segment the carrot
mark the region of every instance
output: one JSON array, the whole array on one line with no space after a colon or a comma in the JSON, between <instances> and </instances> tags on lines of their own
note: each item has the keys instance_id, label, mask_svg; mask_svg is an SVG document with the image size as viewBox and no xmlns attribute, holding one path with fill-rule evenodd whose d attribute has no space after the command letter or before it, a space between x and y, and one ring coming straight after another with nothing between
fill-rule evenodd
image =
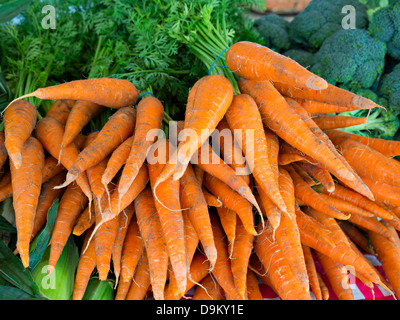
<instances>
[{"instance_id":1,"label":"carrot","mask_svg":"<svg viewBox=\"0 0 400 320\"><path fill-rule=\"evenodd\" d=\"M4 132L0 131L0 169L3 170L7 160L8 160L8 154L7 150L5 146L5 136Z\"/></svg>"},{"instance_id":2,"label":"carrot","mask_svg":"<svg viewBox=\"0 0 400 320\"><path fill-rule=\"evenodd\" d=\"M338 130L332 130L327 133L330 138L334 141L339 141L339 139L344 139L348 138L360 142L381 153L387 157L391 157L400 155L400 141L382 139L374 138L353 134L346 132Z\"/></svg>"},{"instance_id":3,"label":"carrot","mask_svg":"<svg viewBox=\"0 0 400 320\"><path fill-rule=\"evenodd\" d=\"M122 282L118 283L118 284L114 300L126 300L127 295L133 282L132 278L128 281Z\"/></svg>"},{"instance_id":4,"label":"carrot","mask_svg":"<svg viewBox=\"0 0 400 320\"><path fill-rule=\"evenodd\" d=\"M86 101L76 101L71 110L66 121L65 126L64 133L61 145L61 150L67 145L73 142L77 136L82 130L90 121L93 118L103 110L104 106L94 103Z\"/></svg>"},{"instance_id":5,"label":"carrot","mask_svg":"<svg viewBox=\"0 0 400 320\"><path fill-rule=\"evenodd\" d=\"M269 153L268 153L270 165L271 165L273 172L278 173L279 171L279 162L278 164L279 152L280 146L279 137L268 128L264 126L264 131L267 142Z\"/></svg>"},{"instance_id":6,"label":"carrot","mask_svg":"<svg viewBox=\"0 0 400 320\"><path fill-rule=\"evenodd\" d=\"M200 285L196 286L195 289L192 299L193 300L224 300L224 295L223 290L221 287L212 276L213 275L209 274L203 278L200 282Z\"/></svg>"},{"instance_id":7,"label":"carrot","mask_svg":"<svg viewBox=\"0 0 400 320\"><path fill-rule=\"evenodd\" d=\"M116 285L118 284L120 272L121 272L121 260L124 243L128 229L128 227L134 214L134 203L131 203L131 205L119 215L119 225L114 243L112 252L113 270L115 275L116 281Z\"/></svg>"},{"instance_id":8,"label":"carrot","mask_svg":"<svg viewBox=\"0 0 400 320\"><path fill-rule=\"evenodd\" d=\"M322 294L322 292L318 277L318 274L315 263L312 253L311 249L307 246L302 245L303 253L305 260L307 270L309 279L310 285L311 290L317 300L321 300L323 299Z\"/></svg>"},{"instance_id":9,"label":"carrot","mask_svg":"<svg viewBox=\"0 0 400 320\"><path fill-rule=\"evenodd\" d=\"M140 233L142 237L148 260L150 279L154 297L157 300L164 300L164 290L167 278L168 262L169 258L167 249L167 245L164 239L161 223L155 206L155 202L150 188L146 188L134 199L135 210Z\"/></svg>"},{"instance_id":10,"label":"carrot","mask_svg":"<svg viewBox=\"0 0 400 320\"><path fill-rule=\"evenodd\" d=\"M4 180L4 184L1 188L0 186L0 202L1 202L13 196L13 190L11 180L11 171L8 175L7 173L6 175L3 180ZM7 180L9 181L6 181Z\"/></svg>"},{"instance_id":11,"label":"carrot","mask_svg":"<svg viewBox=\"0 0 400 320\"><path fill-rule=\"evenodd\" d=\"M343 116L337 115L314 115L312 119L321 129L322 130L330 130L334 129L345 128L354 126L367 123L367 118L365 117Z\"/></svg>"},{"instance_id":12,"label":"carrot","mask_svg":"<svg viewBox=\"0 0 400 320\"><path fill-rule=\"evenodd\" d=\"M260 290L257 277L253 271L249 269L247 272L247 300L263 300L263 297Z\"/></svg>"},{"instance_id":13,"label":"carrot","mask_svg":"<svg viewBox=\"0 0 400 320\"><path fill-rule=\"evenodd\" d=\"M381 222L374 218L362 216L357 214L352 214L348 221L366 230L370 230L375 232L379 234L389 240L393 240L392 236L388 230Z\"/></svg>"},{"instance_id":14,"label":"carrot","mask_svg":"<svg viewBox=\"0 0 400 320\"><path fill-rule=\"evenodd\" d=\"M259 44L246 41L240 41L232 45L228 50L226 54L226 62L229 69L238 76L254 80L261 80L280 81L297 87L315 90L327 89L328 84L325 80L309 71L295 61L268 48Z\"/></svg>"},{"instance_id":15,"label":"carrot","mask_svg":"<svg viewBox=\"0 0 400 320\"><path fill-rule=\"evenodd\" d=\"M42 184L41 191L38 202L35 216L34 220L34 224L32 232L32 240L42 228L46 222L47 218L48 211L56 199L58 199L62 194L64 190L62 189L54 189L54 187L60 184L64 180L65 176L65 172L62 172L52 178L47 182Z\"/></svg>"},{"instance_id":16,"label":"carrot","mask_svg":"<svg viewBox=\"0 0 400 320\"><path fill-rule=\"evenodd\" d=\"M238 220L236 228L236 234L235 239L233 243L232 249L232 253L230 257L231 263L231 268L233 276L234 284L243 300L246 298L246 294L247 288L246 284L247 282L247 275L249 260L253 247L254 235L250 234L244 229L243 224Z\"/></svg>"},{"instance_id":17,"label":"carrot","mask_svg":"<svg viewBox=\"0 0 400 320\"><path fill-rule=\"evenodd\" d=\"M88 204L88 198L82 193L81 189L75 182L66 188L60 200L56 218L53 229L50 241L51 247L49 261L49 272L52 272L62 252L65 245L66 244L75 224L77 217L81 214Z\"/></svg>"},{"instance_id":18,"label":"carrot","mask_svg":"<svg viewBox=\"0 0 400 320\"><path fill-rule=\"evenodd\" d=\"M389 184L396 185L396 184L400 186L400 166L394 164L387 157L375 150L355 140L348 139L339 144L339 149L348 162L357 172L360 176L369 178L377 181L381 181Z\"/></svg>"},{"instance_id":19,"label":"carrot","mask_svg":"<svg viewBox=\"0 0 400 320\"><path fill-rule=\"evenodd\" d=\"M72 233L77 236L81 235L92 226L95 224L95 216L89 212L89 207L86 207L86 208L78 217Z\"/></svg>"},{"instance_id":20,"label":"carrot","mask_svg":"<svg viewBox=\"0 0 400 320\"><path fill-rule=\"evenodd\" d=\"M72 108L76 101L74 100L56 100L51 106L47 113L46 112L46 117L50 117L55 119L59 121L62 125L65 125L70 112Z\"/></svg>"},{"instance_id":21,"label":"carrot","mask_svg":"<svg viewBox=\"0 0 400 320\"><path fill-rule=\"evenodd\" d=\"M298 163L292 163L291 165L295 170L300 177L310 186L314 186L318 184L307 171L302 168L303 167L298 166Z\"/></svg>"},{"instance_id":22,"label":"carrot","mask_svg":"<svg viewBox=\"0 0 400 320\"><path fill-rule=\"evenodd\" d=\"M202 188L203 195L208 206L215 207L220 207L223 205L221 201L215 196L210 193L203 187Z\"/></svg>"},{"instance_id":23,"label":"carrot","mask_svg":"<svg viewBox=\"0 0 400 320\"><path fill-rule=\"evenodd\" d=\"M94 243L89 241L93 228L93 227L86 232L82 249L80 255L76 273L73 288L73 293L72 300L82 300L88 284L91 275L96 266L95 254L95 250ZM86 250L83 248L87 248Z\"/></svg>"},{"instance_id":24,"label":"carrot","mask_svg":"<svg viewBox=\"0 0 400 320\"><path fill-rule=\"evenodd\" d=\"M300 161L296 163L296 165L304 170L311 176L314 178L324 186L328 192L332 192L336 189L335 183L330 173L326 169L320 168L309 163L301 161Z\"/></svg>"},{"instance_id":25,"label":"carrot","mask_svg":"<svg viewBox=\"0 0 400 320\"><path fill-rule=\"evenodd\" d=\"M121 174L118 190L121 195L125 194L133 182L146 158L149 149L155 140L159 130L160 130L164 114L164 108L160 100L151 96L149 96L144 98L138 103L135 130L135 134L128 158Z\"/></svg>"},{"instance_id":26,"label":"carrot","mask_svg":"<svg viewBox=\"0 0 400 320\"><path fill-rule=\"evenodd\" d=\"M60 84L38 89L32 92L19 97L14 100L18 100L30 97L36 97L43 100L58 100L67 99L88 101L112 108L120 108L134 105L138 98L138 92L134 84L124 79L106 78L90 78L92 79L76 80Z\"/></svg>"},{"instance_id":27,"label":"carrot","mask_svg":"<svg viewBox=\"0 0 400 320\"><path fill-rule=\"evenodd\" d=\"M293 274L298 280L303 287L305 291L309 291L309 281L299 232L296 220L294 185L289 173L285 170L279 167L279 183L280 189L288 210L287 212L281 212L281 216L280 223L276 230L276 240L281 250L291 269Z\"/></svg>"},{"instance_id":28,"label":"carrot","mask_svg":"<svg viewBox=\"0 0 400 320\"><path fill-rule=\"evenodd\" d=\"M251 96L247 94L234 95L232 103L226 114L226 118L230 128L233 130L240 130L241 135L236 134L235 137L246 158L253 176L263 190L277 206L281 211L287 211L286 205L279 190L279 185L277 179L279 173L273 170L269 160L269 154L268 145L260 112L255 102Z\"/></svg>"},{"instance_id":29,"label":"carrot","mask_svg":"<svg viewBox=\"0 0 400 320\"><path fill-rule=\"evenodd\" d=\"M137 265L142 254L144 249L144 245L140 233L135 215L131 220L128 228L122 251L121 262L121 281L123 282L130 281L134 275Z\"/></svg>"},{"instance_id":30,"label":"carrot","mask_svg":"<svg viewBox=\"0 0 400 320\"><path fill-rule=\"evenodd\" d=\"M338 221L338 223L341 228L346 235L357 245L363 250L368 253L376 256L376 252L375 252L373 247L370 242L353 223L346 221Z\"/></svg>"},{"instance_id":31,"label":"carrot","mask_svg":"<svg viewBox=\"0 0 400 320\"><path fill-rule=\"evenodd\" d=\"M227 300L232 300L242 299L235 285L231 265L226 238L224 236L224 232L220 220L218 216L215 212L210 212L210 216L217 252L217 259L213 269L210 271L218 283L223 289Z\"/></svg>"},{"instance_id":32,"label":"carrot","mask_svg":"<svg viewBox=\"0 0 400 320\"><path fill-rule=\"evenodd\" d=\"M119 170L123 167L129 155L134 136L128 138L113 151L110 156L108 160L106 168L102 176L101 180L104 185L108 185L117 174Z\"/></svg>"},{"instance_id":33,"label":"carrot","mask_svg":"<svg viewBox=\"0 0 400 320\"><path fill-rule=\"evenodd\" d=\"M304 99L316 101L335 105L347 108L356 110L363 109L371 109L377 107L382 107L375 103L371 100L363 97L352 92L338 87L330 84L329 83L327 88L323 90L315 90L304 88L299 88L295 85L291 85L279 80L273 83L274 87L283 95L289 97L297 99Z\"/></svg>"},{"instance_id":34,"label":"carrot","mask_svg":"<svg viewBox=\"0 0 400 320\"><path fill-rule=\"evenodd\" d=\"M300 154L292 153L280 153L278 157L278 164L282 166L289 165L287 164L292 164L293 162L297 162L302 161L308 163L307 157Z\"/></svg>"},{"instance_id":35,"label":"carrot","mask_svg":"<svg viewBox=\"0 0 400 320\"><path fill-rule=\"evenodd\" d=\"M294 100L302 106L311 115L318 115L323 114L338 113L350 111L357 110L357 108L347 107L321 102L308 99L300 98L294 98Z\"/></svg>"},{"instance_id":36,"label":"carrot","mask_svg":"<svg viewBox=\"0 0 400 320\"><path fill-rule=\"evenodd\" d=\"M349 215L344 213L343 213L328 203L323 199L321 195L312 189L299 175L290 165L284 167L289 173L293 181L295 189L295 194L297 198L305 202L306 204L315 209L331 216L339 219L344 220L348 219Z\"/></svg>"},{"instance_id":37,"label":"carrot","mask_svg":"<svg viewBox=\"0 0 400 320\"><path fill-rule=\"evenodd\" d=\"M317 251L316 255L320 264L325 273L334 292L339 300L354 300L354 296L351 288L349 284L349 279L346 267L325 255Z\"/></svg>"},{"instance_id":38,"label":"carrot","mask_svg":"<svg viewBox=\"0 0 400 320\"><path fill-rule=\"evenodd\" d=\"M321 163L333 174L344 179L352 181L356 179L354 175L325 143L321 143L321 139L313 133L307 125L301 118L289 105L285 99L274 87L269 81L260 81L248 80L241 78L238 83L241 91L248 94L254 98L259 108L264 124L268 127L289 144Z\"/></svg>"},{"instance_id":39,"label":"carrot","mask_svg":"<svg viewBox=\"0 0 400 320\"><path fill-rule=\"evenodd\" d=\"M236 230L237 224L241 221L238 221L236 212L224 206L222 206L217 208L217 212L220 219L220 222L225 234L228 241L228 250L230 257L232 254L233 247L235 240L236 234Z\"/></svg>"},{"instance_id":40,"label":"carrot","mask_svg":"<svg viewBox=\"0 0 400 320\"><path fill-rule=\"evenodd\" d=\"M377 217L384 219L391 219L394 217L391 213L367 198L354 191L349 189L344 186L337 184L334 191L330 192L325 188L321 188L321 191L328 194L332 197L344 200L353 204L363 209L371 212Z\"/></svg>"},{"instance_id":41,"label":"carrot","mask_svg":"<svg viewBox=\"0 0 400 320\"><path fill-rule=\"evenodd\" d=\"M29 137L22 146L21 153L21 164L18 170L10 160L11 179L12 187L13 206L15 214L15 220L17 232L17 242L16 246L21 258L24 267L27 268L29 265L29 246L31 238L37 206L39 200L42 182L42 172L44 164L44 151L39 141L33 137Z\"/></svg>"},{"instance_id":42,"label":"carrot","mask_svg":"<svg viewBox=\"0 0 400 320\"><path fill-rule=\"evenodd\" d=\"M17 101L9 105L9 106L4 112L3 120L4 124L4 131L5 139L4 144L10 159L17 170L21 165L22 160L21 153L22 149L25 142L30 136L34 129L37 118L37 112L34 106L30 102L22 100L23 101Z\"/></svg>"},{"instance_id":43,"label":"carrot","mask_svg":"<svg viewBox=\"0 0 400 320\"><path fill-rule=\"evenodd\" d=\"M213 194L219 198L226 207L236 212L243 224L246 230L251 234L256 235L256 231L254 227L254 220L251 203L241 196L227 185L218 179L206 173L204 176L204 184L207 189Z\"/></svg>"},{"instance_id":44,"label":"carrot","mask_svg":"<svg viewBox=\"0 0 400 320\"><path fill-rule=\"evenodd\" d=\"M63 126L56 120L50 117L45 117L37 122L37 125L35 130L36 136L43 146L43 148L49 152L54 159L59 159L62 165L68 170L72 165L74 161L79 154L79 150L73 143L65 147L60 158L62 137L64 132ZM84 173L77 178L77 183L82 190L88 198L90 202L92 198L92 194L89 183L86 173Z\"/></svg>"},{"instance_id":45,"label":"carrot","mask_svg":"<svg viewBox=\"0 0 400 320\"><path fill-rule=\"evenodd\" d=\"M66 180L63 186L67 185L73 181L88 168L99 163L115 150L118 146L133 134L136 116L136 111L131 107L124 107L117 110L109 119L100 131L94 141L80 152L79 155L68 170Z\"/></svg>"},{"instance_id":46,"label":"carrot","mask_svg":"<svg viewBox=\"0 0 400 320\"><path fill-rule=\"evenodd\" d=\"M363 180L373 194L377 201L384 203L385 205L396 206L400 206L400 185L396 186L382 181L372 179L368 177L362 176Z\"/></svg>"},{"instance_id":47,"label":"carrot","mask_svg":"<svg viewBox=\"0 0 400 320\"><path fill-rule=\"evenodd\" d=\"M240 176L235 173L234 169L224 162L219 156L213 149L207 141L200 147L198 155L194 160L198 166L206 172L212 175L225 183L235 191L239 193L243 197L246 199L260 212L259 206L254 196L250 187L246 181Z\"/></svg>"},{"instance_id":48,"label":"carrot","mask_svg":"<svg viewBox=\"0 0 400 320\"><path fill-rule=\"evenodd\" d=\"M398 235L396 231L392 226L386 225L390 232L395 238L395 241L389 241L377 233L372 231L368 231L368 235L376 252L384 270L386 276L389 282L393 288L395 296L399 299L400 297L400 287L399 276L400 268L399 270L400 260L400 243Z\"/></svg>"},{"instance_id":49,"label":"carrot","mask_svg":"<svg viewBox=\"0 0 400 320\"><path fill-rule=\"evenodd\" d=\"M189 164L187 167L185 172L181 179L179 196L182 209L183 208L188 208L186 211L191 223L196 231L205 253L210 262L211 266L214 266L216 260L217 254L214 241L213 236L207 203L199 183L196 177L192 166Z\"/></svg>"},{"instance_id":50,"label":"carrot","mask_svg":"<svg viewBox=\"0 0 400 320\"><path fill-rule=\"evenodd\" d=\"M139 261L131 284L125 300L143 300L150 286L150 281L149 264L146 252L144 250Z\"/></svg>"},{"instance_id":51,"label":"carrot","mask_svg":"<svg viewBox=\"0 0 400 320\"><path fill-rule=\"evenodd\" d=\"M277 290L273 288L273 285L269 276L265 268L254 251L250 257L250 260L249 265L250 263L249 269L253 271L262 282L268 286L277 294Z\"/></svg>"},{"instance_id":52,"label":"carrot","mask_svg":"<svg viewBox=\"0 0 400 320\"><path fill-rule=\"evenodd\" d=\"M274 232L274 237L275 235L275 230L279 227L281 218L281 211L272 201L259 186L257 182L256 181L256 186L257 192L260 198L260 202L267 218L272 227Z\"/></svg>"},{"instance_id":53,"label":"carrot","mask_svg":"<svg viewBox=\"0 0 400 320\"><path fill-rule=\"evenodd\" d=\"M323 300L329 300L329 290L327 286L319 273L317 274L318 278L321 289L322 295Z\"/></svg>"},{"instance_id":54,"label":"carrot","mask_svg":"<svg viewBox=\"0 0 400 320\"><path fill-rule=\"evenodd\" d=\"M375 216L371 212L360 207L348 201L337 198L331 197L330 195L323 193L319 193L320 197L326 202L337 209L338 210L344 213L355 214L366 217L371 217Z\"/></svg>"},{"instance_id":55,"label":"carrot","mask_svg":"<svg viewBox=\"0 0 400 320\"><path fill-rule=\"evenodd\" d=\"M201 253L197 252L192 261L190 268L190 272L188 276L188 280L186 288L184 289L184 293L177 296L173 294L173 291L170 285L168 284L165 291L165 300L178 300L182 298L186 292L187 292L197 284L209 274L209 270L210 266L206 257Z\"/></svg>"},{"instance_id":56,"label":"carrot","mask_svg":"<svg viewBox=\"0 0 400 320\"><path fill-rule=\"evenodd\" d=\"M162 172L157 179L156 186L173 175L173 179L177 180L182 176L187 165L196 151L206 140L211 134L225 114L231 103L233 98L233 89L231 84L228 79L220 75L208 75L199 79L192 94L194 101L187 105L185 116L184 130L180 133L187 139L180 141L177 148L170 158Z\"/></svg>"},{"instance_id":57,"label":"carrot","mask_svg":"<svg viewBox=\"0 0 400 320\"><path fill-rule=\"evenodd\" d=\"M257 229L259 233L254 242L254 249L257 256L262 263L268 274L275 289L276 289L279 296L282 300L312 300L309 292L305 291L304 288L293 273L276 240L273 239L272 234L272 227L267 221L263 230L261 228L261 224L258 224Z\"/></svg>"}]
</instances>

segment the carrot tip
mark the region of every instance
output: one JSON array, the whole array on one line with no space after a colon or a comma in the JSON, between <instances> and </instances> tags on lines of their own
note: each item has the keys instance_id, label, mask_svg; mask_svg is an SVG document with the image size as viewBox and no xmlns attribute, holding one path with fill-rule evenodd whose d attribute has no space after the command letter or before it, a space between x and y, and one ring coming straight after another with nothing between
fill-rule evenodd
<instances>
[{"instance_id":1,"label":"carrot tip","mask_svg":"<svg viewBox=\"0 0 400 320\"><path fill-rule=\"evenodd\" d=\"M20 152L13 152L15 153L10 153L9 156L15 168L18 169L21 167L22 161L22 157Z\"/></svg>"},{"instance_id":2,"label":"carrot tip","mask_svg":"<svg viewBox=\"0 0 400 320\"><path fill-rule=\"evenodd\" d=\"M307 81L306 85L309 89L314 90L323 90L328 88L328 84L327 81L315 75L316 76L311 76Z\"/></svg>"}]
</instances>

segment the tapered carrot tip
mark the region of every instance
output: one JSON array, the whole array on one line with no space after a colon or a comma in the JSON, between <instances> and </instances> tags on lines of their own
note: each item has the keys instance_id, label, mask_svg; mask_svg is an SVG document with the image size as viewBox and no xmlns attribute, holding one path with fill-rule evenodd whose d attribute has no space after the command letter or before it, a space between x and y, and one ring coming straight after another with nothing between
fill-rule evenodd
<instances>
[{"instance_id":1,"label":"tapered carrot tip","mask_svg":"<svg viewBox=\"0 0 400 320\"><path fill-rule=\"evenodd\" d=\"M64 183L58 186L54 187L54 189L61 189L66 187L71 183L77 179L77 175L74 175L70 173L68 173L66 177L66 179Z\"/></svg>"},{"instance_id":2,"label":"tapered carrot tip","mask_svg":"<svg viewBox=\"0 0 400 320\"><path fill-rule=\"evenodd\" d=\"M20 252L20 256L22 263L24 267L24 268L28 268L29 266L29 254L24 252L27 250L23 250L20 248L17 250Z\"/></svg>"},{"instance_id":3,"label":"tapered carrot tip","mask_svg":"<svg viewBox=\"0 0 400 320\"><path fill-rule=\"evenodd\" d=\"M316 76L311 76L307 81L307 87L312 90L323 90L328 88L328 84L327 81L315 75Z\"/></svg>"},{"instance_id":4,"label":"tapered carrot tip","mask_svg":"<svg viewBox=\"0 0 400 320\"><path fill-rule=\"evenodd\" d=\"M107 280L108 275L109 271L109 266L105 265L99 265L101 266L97 266L97 268L99 276L99 280L103 281Z\"/></svg>"},{"instance_id":5,"label":"tapered carrot tip","mask_svg":"<svg viewBox=\"0 0 400 320\"><path fill-rule=\"evenodd\" d=\"M333 192L334 192L335 188L335 186L333 185L331 186L326 190L330 193Z\"/></svg>"},{"instance_id":6,"label":"tapered carrot tip","mask_svg":"<svg viewBox=\"0 0 400 320\"><path fill-rule=\"evenodd\" d=\"M9 156L13 164L16 169L19 169L22 163L22 158L21 153L17 152L13 153L10 153Z\"/></svg>"}]
</instances>

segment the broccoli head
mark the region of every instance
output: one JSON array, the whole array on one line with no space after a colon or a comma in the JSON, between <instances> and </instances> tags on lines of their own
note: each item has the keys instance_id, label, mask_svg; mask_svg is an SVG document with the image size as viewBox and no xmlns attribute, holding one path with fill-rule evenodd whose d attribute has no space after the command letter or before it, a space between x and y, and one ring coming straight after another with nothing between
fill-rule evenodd
<instances>
[{"instance_id":1,"label":"broccoli head","mask_svg":"<svg viewBox=\"0 0 400 320\"><path fill-rule=\"evenodd\" d=\"M393 69L390 73L383 75L379 85L378 92L379 94L387 99L389 105L400 112L400 62Z\"/></svg>"},{"instance_id":2,"label":"broccoli head","mask_svg":"<svg viewBox=\"0 0 400 320\"><path fill-rule=\"evenodd\" d=\"M282 54L294 60L302 66L307 68L312 65L313 57L313 53L310 52L305 50L301 49L294 48L287 51Z\"/></svg>"},{"instance_id":3,"label":"broccoli head","mask_svg":"<svg viewBox=\"0 0 400 320\"><path fill-rule=\"evenodd\" d=\"M379 79L384 70L385 64L386 44L378 39L371 37L367 31L362 29L343 29L338 31L330 37L326 39L320 48L314 55L313 64L310 70L325 79L330 83L339 86L348 90L355 90L363 88L371 88Z\"/></svg>"},{"instance_id":4,"label":"broccoli head","mask_svg":"<svg viewBox=\"0 0 400 320\"><path fill-rule=\"evenodd\" d=\"M400 60L400 2L398 1L389 6L381 8L375 12L372 15L368 29L372 36L385 42L387 45L388 54L395 59Z\"/></svg>"},{"instance_id":5,"label":"broccoli head","mask_svg":"<svg viewBox=\"0 0 400 320\"><path fill-rule=\"evenodd\" d=\"M289 35L292 41L308 48L318 49L326 39L339 30L342 29L342 21L346 14L342 12L343 7L350 5L354 7L356 16L355 15L356 28L362 29L367 27L368 23L367 7L363 4L356 0L312 0L308 6L291 21L289 28Z\"/></svg>"},{"instance_id":6,"label":"broccoli head","mask_svg":"<svg viewBox=\"0 0 400 320\"><path fill-rule=\"evenodd\" d=\"M289 49L290 45L290 41L288 33L289 22L281 16L274 14L268 14L254 21L254 27L262 37L264 41L264 45L273 50L278 52Z\"/></svg>"}]
</instances>

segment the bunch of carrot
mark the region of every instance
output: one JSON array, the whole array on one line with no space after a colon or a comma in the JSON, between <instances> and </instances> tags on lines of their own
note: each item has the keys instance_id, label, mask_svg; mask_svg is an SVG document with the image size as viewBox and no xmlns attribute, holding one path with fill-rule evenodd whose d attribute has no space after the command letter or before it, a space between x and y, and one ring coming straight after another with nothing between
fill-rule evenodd
<instances>
[{"instance_id":1,"label":"bunch of carrot","mask_svg":"<svg viewBox=\"0 0 400 320\"><path fill-rule=\"evenodd\" d=\"M129 81L103 78L75 81L41 89L13 101L4 112L4 135L0 141L1 168L0 199L13 198L18 234L17 250L25 267L29 267L29 244L45 223L47 211L55 199L61 199L50 243L50 272L55 265L70 235L84 238L75 280L73 299L82 299L90 277L95 271L103 281L113 272L116 279L116 300L153 298L159 300L181 299L193 288L193 300L213 299L244 300L262 299L258 284L263 281L283 299L294 300L329 299L326 285L315 265L319 262L338 299L354 299L349 282L349 272L372 289L378 284L399 298L400 246L400 164L392 158L400 154L400 143L352 135L335 129L347 126L342 119L326 114L351 110L381 107L367 99L331 85L290 59L254 43L240 42L230 47L226 55L226 65L239 79L234 85L223 75L207 75L198 80L188 92L185 119L177 122L175 136L164 137L160 129L165 116L162 102L152 95L139 97L137 89ZM83 134L85 126L105 108L114 108L114 113L99 131ZM23 99L31 96L55 101L46 116L37 121L35 107ZM385 270L386 278L364 257L365 252L376 255Z\"/></svg>"}]
</instances>

